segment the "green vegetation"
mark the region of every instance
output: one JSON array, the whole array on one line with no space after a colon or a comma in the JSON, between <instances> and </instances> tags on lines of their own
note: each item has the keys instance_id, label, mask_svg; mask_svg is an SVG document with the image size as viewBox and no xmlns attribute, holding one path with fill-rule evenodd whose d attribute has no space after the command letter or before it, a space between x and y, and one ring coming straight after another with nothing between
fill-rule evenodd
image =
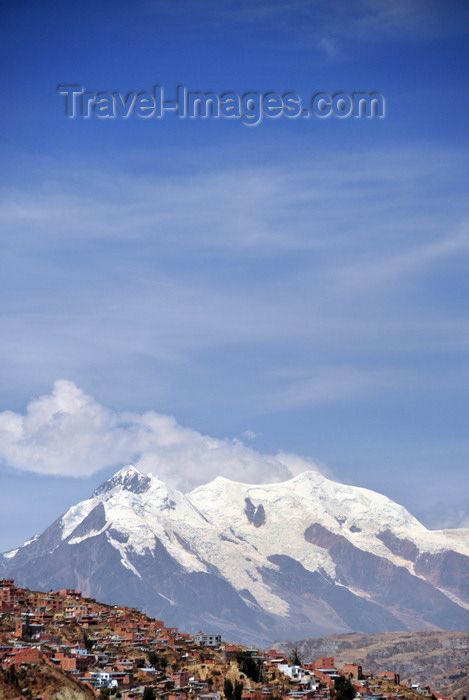
<instances>
[{"instance_id":1,"label":"green vegetation","mask_svg":"<svg viewBox=\"0 0 469 700\"><path fill-rule=\"evenodd\" d=\"M243 688L243 683L239 681L235 681L234 694L234 700L241 700Z\"/></svg>"},{"instance_id":2,"label":"green vegetation","mask_svg":"<svg viewBox=\"0 0 469 700\"><path fill-rule=\"evenodd\" d=\"M223 685L223 692L227 700L231 700L233 697L234 688L231 680L227 678L225 678Z\"/></svg>"},{"instance_id":3,"label":"green vegetation","mask_svg":"<svg viewBox=\"0 0 469 700\"><path fill-rule=\"evenodd\" d=\"M236 681L234 687L232 682L229 678L225 678L223 685L223 692L225 696L226 700L241 700L243 688L243 683L239 681Z\"/></svg>"},{"instance_id":4,"label":"green vegetation","mask_svg":"<svg viewBox=\"0 0 469 700\"><path fill-rule=\"evenodd\" d=\"M293 665L302 666L303 660L302 662L302 657L297 647L295 646L291 651L289 658L289 662Z\"/></svg>"},{"instance_id":5,"label":"green vegetation","mask_svg":"<svg viewBox=\"0 0 469 700\"><path fill-rule=\"evenodd\" d=\"M262 668L261 664L256 661L249 652L240 652L236 654L236 658L239 669L249 678L255 682L262 682Z\"/></svg>"},{"instance_id":6,"label":"green vegetation","mask_svg":"<svg viewBox=\"0 0 469 700\"><path fill-rule=\"evenodd\" d=\"M351 681L343 676L339 676L334 682L335 690L335 700L353 700L356 694Z\"/></svg>"},{"instance_id":7,"label":"green vegetation","mask_svg":"<svg viewBox=\"0 0 469 700\"><path fill-rule=\"evenodd\" d=\"M92 649L94 645L94 642L91 640L86 632L84 632L83 637L84 647L85 645L86 650L90 652Z\"/></svg>"}]
</instances>

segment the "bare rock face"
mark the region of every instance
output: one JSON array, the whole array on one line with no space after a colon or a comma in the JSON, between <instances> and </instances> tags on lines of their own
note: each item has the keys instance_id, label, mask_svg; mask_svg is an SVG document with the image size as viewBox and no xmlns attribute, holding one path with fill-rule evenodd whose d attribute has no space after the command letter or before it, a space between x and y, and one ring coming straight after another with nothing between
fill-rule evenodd
<instances>
[{"instance_id":1,"label":"bare rock face","mask_svg":"<svg viewBox=\"0 0 469 700\"><path fill-rule=\"evenodd\" d=\"M0 555L0 576L15 578L20 585L40 589L76 588L107 603L136 606L174 626L195 632L203 628L220 632L229 640L268 646L274 638L298 638L352 632L372 633L411 629L468 630L469 626L469 531L429 531L401 506L374 492L333 482L313 471L280 484L246 485L219 478L184 495L155 478L128 466L96 489L91 498L71 508L43 533L15 551Z\"/></svg>"},{"instance_id":2,"label":"bare rock face","mask_svg":"<svg viewBox=\"0 0 469 700\"><path fill-rule=\"evenodd\" d=\"M418 547L410 540L398 537L390 530L386 530L378 534L378 536L391 552L407 560L408 561L415 562L420 553Z\"/></svg>"},{"instance_id":3,"label":"bare rock face","mask_svg":"<svg viewBox=\"0 0 469 700\"><path fill-rule=\"evenodd\" d=\"M434 585L445 589L452 592L460 597L464 602L469 603L469 583L467 559L465 556L453 551L445 551L434 554L430 553L423 553L416 559L415 566L416 573L424 576Z\"/></svg>"},{"instance_id":4,"label":"bare rock face","mask_svg":"<svg viewBox=\"0 0 469 700\"><path fill-rule=\"evenodd\" d=\"M245 498L246 507L244 512L249 521L256 527L260 527L265 524L266 521L264 508L262 504L259 504L256 508L249 498Z\"/></svg>"},{"instance_id":5,"label":"bare rock face","mask_svg":"<svg viewBox=\"0 0 469 700\"><path fill-rule=\"evenodd\" d=\"M404 567L395 565L388 560L357 548L341 535L334 535L318 524L314 524L306 530L304 539L327 549L335 564L339 583L355 589L366 590L372 597L374 601L390 610L394 609L402 624L414 617L414 624L418 626L418 620L423 618L428 622L443 628L447 625L451 629L459 629L459 611L446 596L436 589L434 585L413 575ZM409 540L398 540L404 543L405 550L414 553ZM465 556L466 564L466 570L469 562ZM377 535L382 540L382 532ZM448 552L444 554L456 554Z\"/></svg>"}]
</instances>

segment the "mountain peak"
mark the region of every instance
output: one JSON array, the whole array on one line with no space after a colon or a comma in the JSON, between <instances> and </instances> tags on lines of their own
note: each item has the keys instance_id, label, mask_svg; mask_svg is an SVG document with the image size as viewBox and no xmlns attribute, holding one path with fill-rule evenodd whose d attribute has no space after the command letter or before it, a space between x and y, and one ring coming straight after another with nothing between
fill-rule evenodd
<instances>
[{"instance_id":1,"label":"mountain peak","mask_svg":"<svg viewBox=\"0 0 469 700\"><path fill-rule=\"evenodd\" d=\"M129 465L119 470L115 475L108 480L102 483L93 493L93 497L99 497L107 493L116 488L129 491L138 494L144 493L149 489L152 480L150 476L145 476L137 469L133 465Z\"/></svg>"},{"instance_id":2,"label":"mountain peak","mask_svg":"<svg viewBox=\"0 0 469 700\"><path fill-rule=\"evenodd\" d=\"M133 466L126 466L95 490L94 497L72 507L38 538L6 556L0 556L0 577L24 579L32 589L40 583L54 589L86 586L87 593L115 605L118 599L125 605L145 604L146 611L178 628L183 623L198 631L207 621L235 641L244 639L254 644L271 644L271 639L313 636L350 631L371 632L409 628L466 630L469 624L469 543L464 531L435 532L427 530L402 507L374 491L333 481L313 470L299 474L287 481L270 484L242 484L221 476L185 495L151 474L145 475Z\"/></svg>"}]
</instances>

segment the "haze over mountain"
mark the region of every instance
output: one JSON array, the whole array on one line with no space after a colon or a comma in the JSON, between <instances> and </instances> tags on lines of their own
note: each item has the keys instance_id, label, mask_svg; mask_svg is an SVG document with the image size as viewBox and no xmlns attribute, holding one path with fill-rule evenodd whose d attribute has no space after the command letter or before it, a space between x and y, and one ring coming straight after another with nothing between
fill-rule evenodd
<instances>
[{"instance_id":1,"label":"haze over mountain","mask_svg":"<svg viewBox=\"0 0 469 700\"><path fill-rule=\"evenodd\" d=\"M353 631L368 633L409 629L468 630L469 620L469 529L429 531L405 509L379 493L334 482L312 470L279 484L247 485L220 477L185 494L129 465L96 489L91 498L72 507L43 533L16 550L0 555L0 576L14 577L20 585L36 588L76 588L105 602L134 605L174 626L190 631L217 631L229 640L268 645L275 638L296 638Z\"/></svg>"},{"instance_id":2,"label":"haze over mountain","mask_svg":"<svg viewBox=\"0 0 469 700\"><path fill-rule=\"evenodd\" d=\"M449 505L441 502L418 513L419 519L428 527L432 529L465 528L469 528L469 501L466 500L457 504Z\"/></svg>"}]
</instances>

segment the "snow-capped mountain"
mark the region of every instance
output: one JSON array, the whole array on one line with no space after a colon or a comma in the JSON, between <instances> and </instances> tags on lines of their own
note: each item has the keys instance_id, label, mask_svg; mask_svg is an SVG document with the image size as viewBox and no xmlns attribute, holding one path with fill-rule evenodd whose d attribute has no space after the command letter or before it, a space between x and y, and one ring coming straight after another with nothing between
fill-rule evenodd
<instances>
[{"instance_id":1,"label":"snow-capped mountain","mask_svg":"<svg viewBox=\"0 0 469 700\"><path fill-rule=\"evenodd\" d=\"M369 490L340 484L310 470L284 483L253 485L238 483L220 477L186 495L129 466L96 489L91 498L69 509L42 534L16 550L0 556L0 576L14 577L20 585L38 588L76 588L103 601L137 606L170 624L188 631L217 631L232 640L266 645L276 638L296 638L351 631L370 632L409 629L469 630L469 530L429 531L406 510L384 496Z\"/></svg>"}]
</instances>

